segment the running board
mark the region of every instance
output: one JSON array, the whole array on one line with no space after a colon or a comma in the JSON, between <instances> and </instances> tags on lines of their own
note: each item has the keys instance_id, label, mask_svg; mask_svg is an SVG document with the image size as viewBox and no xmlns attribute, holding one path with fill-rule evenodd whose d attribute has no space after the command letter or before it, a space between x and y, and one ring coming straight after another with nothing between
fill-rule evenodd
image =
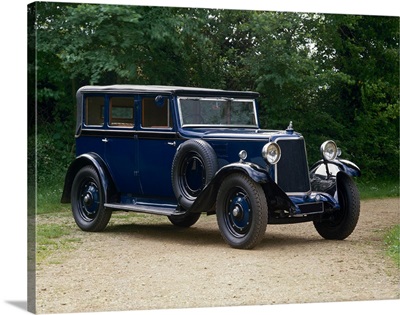
<instances>
[{"instance_id":1,"label":"running board","mask_svg":"<svg viewBox=\"0 0 400 315\"><path fill-rule=\"evenodd\" d=\"M131 205L121 204L117 204L105 203L104 206L109 209L119 210L126 211L130 211L134 212L151 214L168 216L179 215L183 213L181 212L176 210L176 206L169 205L161 206L156 206L145 204L147 205L139 204Z\"/></svg>"}]
</instances>

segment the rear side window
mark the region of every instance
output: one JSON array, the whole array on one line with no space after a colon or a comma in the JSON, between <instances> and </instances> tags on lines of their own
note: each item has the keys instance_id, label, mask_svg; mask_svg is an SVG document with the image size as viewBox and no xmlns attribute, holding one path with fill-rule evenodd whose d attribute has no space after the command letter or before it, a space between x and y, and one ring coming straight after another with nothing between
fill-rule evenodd
<instances>
[{"instance_id":1,"label":"rear side window","mask_svg":"<svg viewBox=\"0 0 400 315\"><path fill-rule=\"evenodd\" d=\"M104 122L104 97L100 96L88 96L87 98L86 96L85 113L84 124L87 126L103 126Z\"/></svg>"},{"instance_id":2,"label":"rear side window","mask_svg":"<svg viewBox=\"0 0 400 315\"><path fill-rule=\"evenodd\" d=\"M171 110L170 109L169 99L165 97L158 96L156 97L142 98L142 127L147 128L171 128L173 127Z\"/></svg>"},{"instance_id":3,"label":"rear side window","mask_svg":"<svg viewBox=\"0 0 400 315\"><path fill-rule=\"evenodd\" d=\"M109 114L110 118L109 121L109 125L115 127L128 128L132 128L134 125L134 97L111 97L109 103Z\"/></svg>"}]
</instances>

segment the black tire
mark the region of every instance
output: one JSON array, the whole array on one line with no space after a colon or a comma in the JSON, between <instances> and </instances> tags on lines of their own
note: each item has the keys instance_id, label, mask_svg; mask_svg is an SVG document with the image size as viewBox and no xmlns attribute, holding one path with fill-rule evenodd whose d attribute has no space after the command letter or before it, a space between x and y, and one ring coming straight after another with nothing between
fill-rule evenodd
<instances>
[{"instance_id":1,"label":"black tire","mask_svg":"<svg viewBox=\"0 0 400 315\"><path fill-rule=\"evenodd\" d=\"M86 166L79 170L74 179L71 191L71 199L72 211L75 222L82 230L95 232L104 230L110 219L112 212L104 208L104 195L102 186L97 173L93 166Z\"/></svg>"},{"instance_id":2,"label":"black tire","mask_svg":"<svg viewBox=\"0 0 400 315\"><path fill-rule=\"evenodd\" d=\"M264 237L267 225L268 215L268 207L264 191L260 185L244 174L235 173L228 176L222 183L217 196L216 209L217 220L220 232L225 242L234 248L245 249L250 249L255 247Z\"/></svg>"},{"instance_id":3,"label":"black tire","mask_svg":"<svg viewBox=\"0 0 400 315\"><path fill-rule=\"evenodd\" d=\"M169 216L168 218L173 225L180 227L187 228L193 225L199 220L201 213L187 213L182 215L176 216Z\"/></svg>"},{"instance_id":4,"label":"black tire","mask_svg":"<svg viewBox=\"0 0 400 315\"><path fill-rule=\"evenodd\" d=\"M331 240L344 240L353 232L357 224L360 212L360 199L357 187L351 177L345 174L341 174L337 179L338 197L340 206L340 210L335 212L326 220L313 222L317 231L323 238Z\"/></svg>"},{"instance_id":5,"label":"black tire","mask_svg":"<svg viewBox=\"0 0 400 315\"><path fill-rule=\"evenodd\" d=\"M191 139L193 140L188 140L179 146L175 155L172 166L172 184L174 193L180 205L185 209L189 209L192 205L201 191L211 180L219 168L216 154L211 145L203 140L197 139Z\"/></svg>"}]
</instances>

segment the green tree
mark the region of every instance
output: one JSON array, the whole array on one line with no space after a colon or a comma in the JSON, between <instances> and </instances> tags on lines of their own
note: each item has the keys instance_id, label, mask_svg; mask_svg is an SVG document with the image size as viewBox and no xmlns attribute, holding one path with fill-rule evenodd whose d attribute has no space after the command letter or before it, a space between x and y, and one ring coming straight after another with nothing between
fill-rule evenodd
<instances>
[{"instance_id":1,"label":"green tree","mask_svg":"<svg viewBox=\"0 0 400 315\"><path fill-rule=\"evenodd\" d=\"M394 17L360 16L350 16L330 15L325 18L325 30L321 43L321 47L330 47L331 52L329 62L331 69L330 95L323 99L319 97L319 102L324 104L326 111L342 125L339 135L339 139L350 154L352 158L357 160L363 170L371 176L397 174L399 170L399 152L398 148L399 128L399 19Z\"/></svg>"},{"instance_id":2,"label":"green tree","mask_svg":"<svg viewBox=\"0 0 400 315\"><path fill-rule=\"evenodd\" d=\"M399 136L399 61L398 57L399 41L399 19L387 17L260 12L254 14L251 24L255 27L256 41L255 50L249 55L247 60L257 83L257 89L262 95L261 119L264 126L281 129L285 127L289 120L294 120L295 128L305 135L308 142L311 161L318 157L317 147L326 138L335 139L349 158L357 162L368 176L398 174L399 164L398 140Z\"/></svg>"},{"instance_id":3,"label":"green tree","mask_svg":"<svg viewBox=\"0 0 400 315\"><path fill-rule=\"evenodd\" d=\"M326 138L335 139L349 158L353 160L371 175L398 173L399 101L399 19L387 17L222 10L186 8L125 6L39 2L34 4L35 11L34 28L29 38L37 50L30 53L29 68L36 71L38 123L46 141L42 151L52 151L69 161L73 152L73 135L75 120L75 93L80 86L88 84L114 84L119 83L181 85L242 90L257 90L260 94L261 127L284 129L292 119L296 130L302 132L307 140L310 161L319 158L318 147ZM32 118L29 122L31 127L37 122Z\"/></svg>"}]
</instances>

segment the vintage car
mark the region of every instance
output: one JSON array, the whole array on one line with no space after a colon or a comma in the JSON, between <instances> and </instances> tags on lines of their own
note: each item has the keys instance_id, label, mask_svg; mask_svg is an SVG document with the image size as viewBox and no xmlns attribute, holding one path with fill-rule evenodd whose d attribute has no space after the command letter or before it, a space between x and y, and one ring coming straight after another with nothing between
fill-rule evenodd
<instances>
[{"instance_id":1,"label":"vintage car","mask_svg":"<svg viewBox=\"0 0 400 315\"><path fill-rule=\"evenodd\" d=\"M345 239L353 232L358 220L360 209L359 193L352 177L360 175L360 170L354 163L338 158L340 151L331 139L320 145L321 159L309 168L304 137L293 130L293 123L288 121L288 127L284 130L265 130L260 128L257 112L257 92L165 86L113 85L109 86L84 86L77 91L76 157L67 171L61 203L71 203L73 216L77 225L84 231L100 231L106 228L113 211L128 211L167 216L174 225L181 227L189 227L196 223L202 213L216 214L219 230L226 243L235 248L248 249L255 247L263 238L268 224L296 223L312 221L318 233L325 239Z\"/></svg>"}]
</instances>

